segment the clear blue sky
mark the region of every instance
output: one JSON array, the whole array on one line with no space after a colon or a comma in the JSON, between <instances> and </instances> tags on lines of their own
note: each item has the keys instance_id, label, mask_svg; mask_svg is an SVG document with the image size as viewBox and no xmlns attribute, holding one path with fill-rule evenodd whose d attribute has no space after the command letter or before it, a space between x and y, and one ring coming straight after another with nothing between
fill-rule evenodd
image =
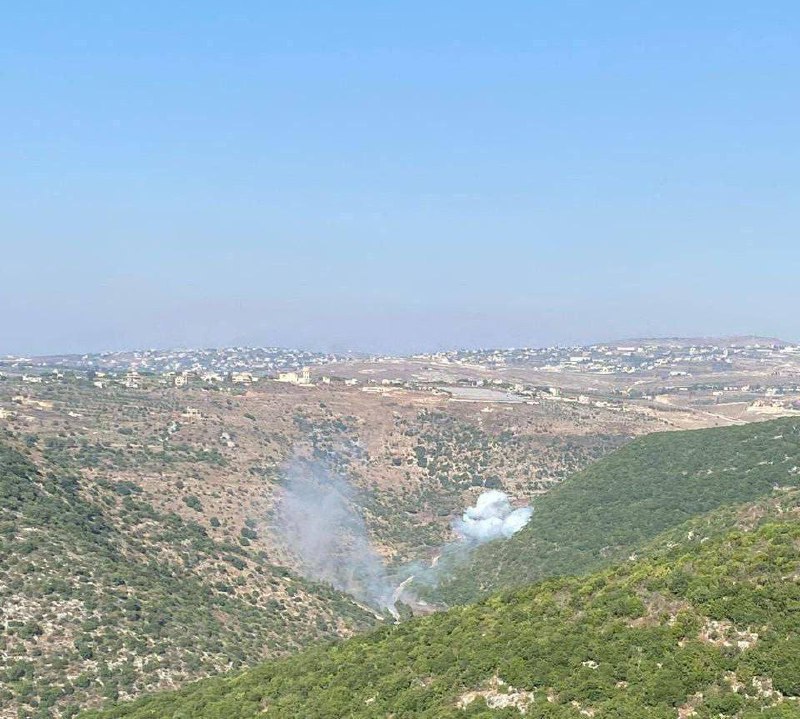
<instances>
[{"instance_id":1,"label":"clear blue sky","mask_svg":"<svg viewBox=\"0 0 800 719\"><path fill-rule=\"evenodd\" d=\"M451 346L512 346L591 341L625 336L757 333L800 339L800 7L795 1L484 2L42 2L7 2L0 24L0 304L0 354L95 350L131 347L254 344L400 351Z\"/></svg>"}]
</instances>

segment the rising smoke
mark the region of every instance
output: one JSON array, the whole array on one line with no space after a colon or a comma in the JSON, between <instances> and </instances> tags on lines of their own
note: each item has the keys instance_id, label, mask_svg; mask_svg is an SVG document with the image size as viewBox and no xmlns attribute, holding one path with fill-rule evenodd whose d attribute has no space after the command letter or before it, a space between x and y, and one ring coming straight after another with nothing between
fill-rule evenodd
<instances>
[{"instance_id":1,"label":"rising smoke","mask_svg":"<svg viewBox=\"0 0 800 719\"><path fill-rule=\"evenodd\" d=\"M430 563L418 561L404 566L398 576L407 578L395 591L394 599L402 601L423 612L430 610L431 606L418 598L418 590L424 587L423 595L435 600L438 586L452 578L454 573L467 566L473 550L481 544L494 540L507 539L520 530L528 523L533 513L532 507L513 508L509 496L504 492L495 489L482 492L473 505L464 510L462 517L452 522L452 528L458 539L442 545Z\"/></svg>"},{"instance_id":2,"label":"rising smoke","mask_svg":"<svg viewBox=\"0 0 800 719\"><path fill-rule=\"evenodd\" d=\"M305 576L329 583L334 587L379 610L387 610L396 617L395 603L400 599L409 599L407 586L412 579L430 586L439 585L441 571L465 560L473 547L488 541L509 537L524 527L531 518L533 509L529 507L513 509L508 494L497 490L484 491L477 499L475 505L467 508L460 519L453 522L453 528L459 539L442 547L438 556L446 560L427 567L418 562L405 566L390 578L381 558L371 545L363 517L358 510L354 491L345 478L317 463L297 459L285 468L282 491L275 509L274 529L285 547L298 561Z\"/></svg>"},{"instance_id":3,"label":"rising smoke","mask_svg":"<svg viewBox=\"0 0 800 719\"><path fill-rule=\"evenodd\" d=\"M474 506L469 507L465 510L461 519L454 522L453 526L454 530L463 541L478 543L509 537L524 527L532 517L533 509L529 507L513 509L508 494L498 490L490 490L482 493L478 498Z\"/></svg>"},{"instance_id":4,"label":"rising smoke","mask_svg":"<svg viewBox=\"0 0 800 719\"><path fill-rule=\"evenodd\" d=\"M305 575L327 583L378 609L393 608L392 598L393 588L387 578L382 560L371 545L363 518L355 508L353 490L344 478L314 462L295 460L285 469L283 489L276 507L274 528L288 550L297 558Z\"/></svg>"}]
</instances>

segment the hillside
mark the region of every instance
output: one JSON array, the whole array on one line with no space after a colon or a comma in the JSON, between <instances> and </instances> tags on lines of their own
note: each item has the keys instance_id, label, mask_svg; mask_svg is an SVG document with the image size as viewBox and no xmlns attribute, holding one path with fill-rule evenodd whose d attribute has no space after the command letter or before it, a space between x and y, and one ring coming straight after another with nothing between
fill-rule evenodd
<instances>
[{"instance_id":1,"label":"hillside","mask_svg":"<svg viewBox=\"0 0 800 719\"><path fill-rule=\"evenodd\" d=\"M292 558L281 556L266 526L288 462L295 457L322 461L347 478L357 493L373 542L385 556L401 560L414 559L449 538L451 521L485 486L501 488L522 499L542 492L638 435L668 427L652 417L600 408L554 403L487 406L482 403L458 403L441 394L397 389L387 394L365 393L360 388L335 385L304 388L268 381L244 388L238 385L205 386L198 380L180 388L155 383L137 390L110 383L99 388L81 377L67 376L31 384L13 376L0 381L0 424L27 443L33 456L72 473L87 487L102 479L134 483L152 507L201 525L211 538L238 543L242 531L259 530L252 544L288 566Z\"/></svg>"},{"instance_id":2,"label":"hillside","mask_svg":"<svg viewBox=\"0 0 800 719\"><path fill-rule=\"evenodd\" d=\"M623 413L576 406L515 405L494 411L421 392L373 395L348 387L299 388L272 382L245 389L228 383L221 387L149 385L137 389L99 380L100 386L67 372L31 383L18 376L0 376L0 717L65 715L108 699L128 699L148 691L178 687L192 679L254 663L373 626L377 618L339 593L298 576L300 568L272 531L276 498L284 488L286 463L295 457L321 462L347 478L357 510L365 516L370 541L386 559L424 558L449 537L451 520L486 486L503 487L521 497L542 493L569 474L628 441L631 436L663 425Z\"/></svg>"},{"instance_id":3,"label":"hillside","mask_svg":"<svg viewBox=\"0 0 800 719\"><path fill-rule=\"evenodd\" d=\"M800 486L800 422L792 418L744 426L653 434L639 438L573 476L535 501L535 512L528 526L509 540L485 545L476 551L467 565L439 566L437 591L428 593L451 604L468 601L488 592L526 584L551 576L580 574L626 558L655 536L692 518L721 506L751 501L787 487Z\"/></svg>"},{"instance_id":4,"label":"hillside","mask_svg":"<svg viewBox=\"0 0 800 719\"><path fill-rule=\"evenodd\" d=\"M496 413L459 405L420 406L418 397L383 399L334 391L324 394L277 386L252 395L184 394L203 402L203 418L188 419L175 409L176 390L96 394L78 383L37 388L39 400L28 399L0 439L0 593L3 634L0 649L0 717L68 716L106 700L127 700L147 692L179 687L191 680L286 655L321 641L347 636L376 625L377 619L345 596L296 575L275 540L268 520L283 482L279 464L291 453L328 464L352 482L353 499L364 512L371 539L395 564L415 546L419 556L431 556L463 502L486 486L501 486L535 499L536 511L530 527L506 543L485 545L467 566L448 567L447 555L437 565L440 590L417 586L426 598L456 604L501 589L557 575L585 573L626 558L656 536L707 510L774 495L774 487L797 485L800 448L796 419L723 429L644 436L607 455L643 427L572 406L557 412L534 405ZM559 485L558 475L604 454L605 458Z\"/></svg>"},{"instance_id":5,"label":"hillside","mask_svg":"<svg viewBox=\"0 0 800 719\"><path fill-rule=\"evenodd\" d=\"M66 717L103 699L128 698L144 691L173 687L194 678L287 653L326 637L345 636L375 624L375 617L327 586L310 583L266 561L243 545L213 541L199 525L159 511L141 499L134 484L99 482L84 492L74 475L45 465L36 466L27 455L0 436L0 717L51 716L51 709Z\"/></svg>"},{"instance_id":6,"label":"hillside","mask_svg":"<svg viewBox=\"0 0 800 719\"><path fill-rule=\"evenodd\" d=\"M103 712L83 714L83 719L176 719L180 717L242 719L261 717L299 718L516 717L559 719L612 716L621 719L673 719L677 717L756 719L800 717L800 492L791 489L781 497L733 512L725 510L704 520L708 529L722 530L735 515L745 523L729 532L704 534L682 531L680 542L656 542L644 557L580 578L562 578L494 596L479 603L370 633L327 648L319 648L230 677L208 679L175 693L158 695Z\"/></svg>"}]
</instances>

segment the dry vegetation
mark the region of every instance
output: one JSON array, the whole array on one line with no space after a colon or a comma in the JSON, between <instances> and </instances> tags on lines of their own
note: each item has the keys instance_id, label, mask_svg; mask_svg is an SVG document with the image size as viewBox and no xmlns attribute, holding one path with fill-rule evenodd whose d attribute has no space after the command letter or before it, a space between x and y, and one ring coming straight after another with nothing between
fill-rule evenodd
<instances>
[{"instance_id":1,"label":"dry vegetation","mask_svg":"<svg viewBox=\"0 0 800 719\"><path fill-rule=\"evenodd\" d=\"M83 378L69 377L30 385L14 377L0 381L0 427L4 456L2 530L2 641L0 661L6 687L0 716L68 716L79 707L185 683L189 679L291 652L325 638L346 636L375 623L375 617L329 587L302 580L270 529L286 466L295 457L317 461L349 479L374 543L389 563L428 557L450 536L452 519L485 487L502 488L524 503L637 436L675 426L656 412L547 401L513 403L457 402L438 392L397 389L372 393L340 385L297 387L265 381L249 387L127 389L114 384L99 389Z\"/></svg>"},{"instance_id":2,"label":"dry vegetation","mask_svg":"<svg viewBox=\"0 0 800 719\"><path fill-rule=\"evenodd\" d=\"M482 487L502 487L521 500L530 498L638 434L665 428L663 421L638 414L556 403L500 405L455 402L426 392L398 391L386 395L366 394L357 388L333 387L299 388L267 382L240 393L194 389L129 390L121 388L98 389L79 381L21 387L10 380L0 384L0 403L16 411L16 418L4 420L7 428L26 441L34 457L76 471L86 489L101 481L130 488L161 511L172 512L201 525L215 540L239 542L244 535L270 554L280 551L270 541L269 518L284 465L294 457L315 458L347 476L359 492L374 539L386 555L406 558L426 546L436 546L447 536L451 520ZM24 406L9 400L21 392L27 398ZM185 416L189 407L201 416Z\"/></svg>"}]
</instances>

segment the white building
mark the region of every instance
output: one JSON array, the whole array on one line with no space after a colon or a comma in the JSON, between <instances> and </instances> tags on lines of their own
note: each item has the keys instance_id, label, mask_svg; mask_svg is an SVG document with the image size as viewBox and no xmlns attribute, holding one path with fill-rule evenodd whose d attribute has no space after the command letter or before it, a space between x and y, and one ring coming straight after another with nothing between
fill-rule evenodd
<instances>
[{"instance_id":1,"label":"white building","mask_svg":"<svg viewBox=\"0 0 800 719\"><path fill-rule=\"evenodd\" d=\"M248 372L232 372L231 375L231 381L236 384L251 384L258 381L254 376Z\"/></svg>"},{"instance_id":2,"label":"white building","mask_svg":"<svg viewBox=\"0 0 800 719\"><path fill-rule=\"evenodd\" d=\"M139 388L141 383L141 376L134 369L128 372L123 380L123 384L126 388L135 389Z\"/></svg>"},{"instance_id":3,"label":"white building","mask_svg":"<svg viewBox=\"0 0 800 719\"><path fill-rule=\"evenodd\" d=\"M308 367L303 367L300 373L293 371L279 373L276 381L298 385L311 385L310 368Z\"/></svg>"}]
</instances>

